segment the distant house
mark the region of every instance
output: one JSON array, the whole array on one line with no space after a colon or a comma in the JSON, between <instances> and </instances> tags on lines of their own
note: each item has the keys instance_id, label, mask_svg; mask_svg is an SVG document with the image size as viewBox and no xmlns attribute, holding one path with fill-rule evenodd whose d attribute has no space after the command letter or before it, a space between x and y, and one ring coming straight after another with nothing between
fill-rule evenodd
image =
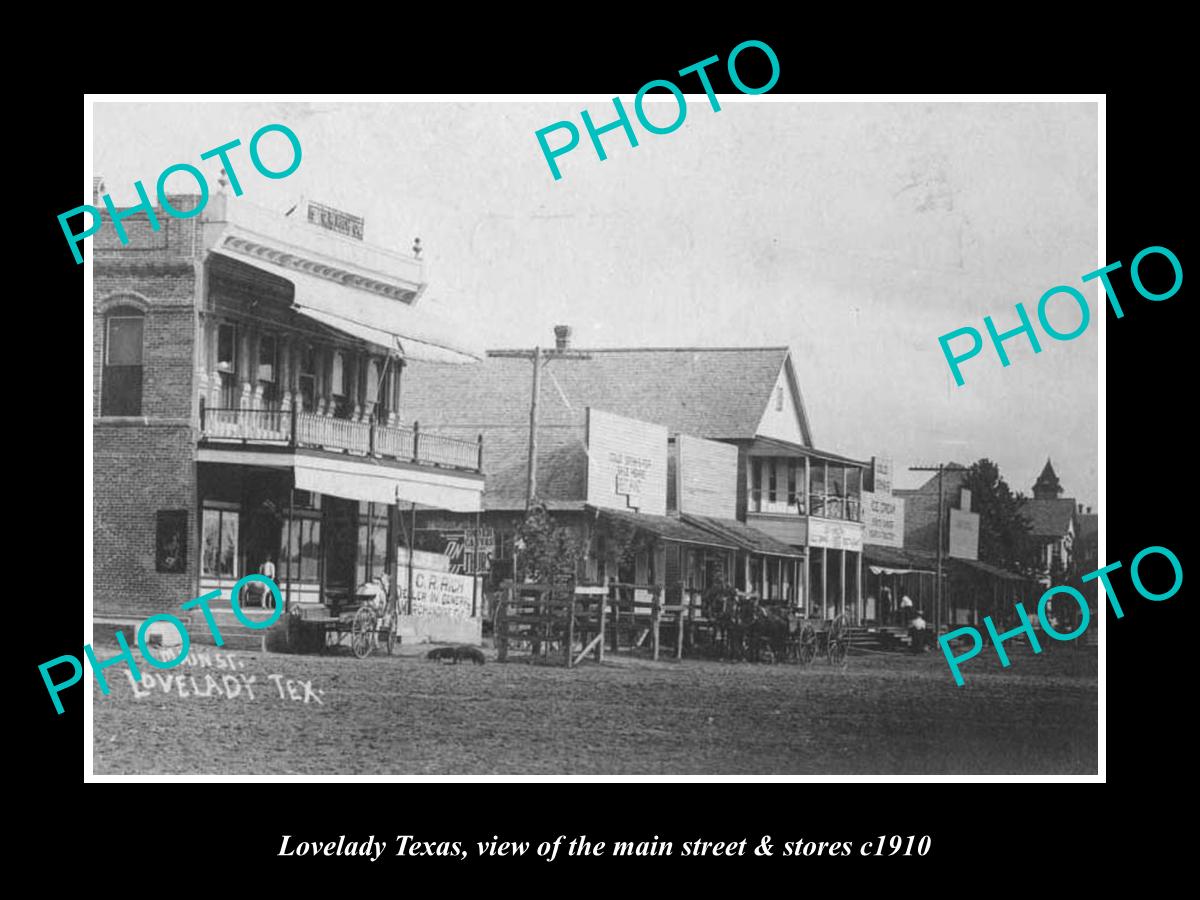
<instances>
[{"instance_id":1,"label":"distant house","mask_svg":"<svg viewBox=\"0 0 1200 900\"><path fill-rule=\"evenodd\" d=\"M1079 528L1077 505L1074 498L1062 497L1063 489L1049 459L1033 487L1033 497L1022 504L1021 513L1030 525L1030 540L1034 544L1032 564L1042 572L1042 583L1051 584L1055 575L1070 570Z\"/></svg>"}]
</instances>

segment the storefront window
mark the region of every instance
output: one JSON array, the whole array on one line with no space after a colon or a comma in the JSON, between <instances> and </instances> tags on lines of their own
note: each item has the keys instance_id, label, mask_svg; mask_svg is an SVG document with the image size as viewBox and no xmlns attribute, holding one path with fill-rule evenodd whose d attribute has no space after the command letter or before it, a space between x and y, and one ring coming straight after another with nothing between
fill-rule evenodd
<instances>
[{"instance_id":1,"label":"storefront window","mask_svg":"<svg viewBox=\"0 0 1200 900\"><path fill-rule=\"evenodd\" d=\"M319 567L321 532L321 523L319 519L311 518L296 518L292 521L287 573L290 572L290 577L300 582L317 583L319 576Z\"/></svg>"},{"instance_id":2,"label":"storefront window","mask_svg":"<svg viewBox=\"0 0 1200 900\"><path fill-rule=\"evenodd\" d=\"M203 509L203 537L202 574L217 577L236 577L236 569L239 523L239 513L235 510L207 509Z\"/></svg>"},{"instance_id":3,"label":"storefront window","mask_svg":"<svg viewBox=\"0 0 1200 900\"><path fill-rule=\"evenodd\" d=\"M386 505L360 502L357 536L356 571L355 586L364 584L385 573L387 564L388 526Z\"/></svg>"}]
</instances>

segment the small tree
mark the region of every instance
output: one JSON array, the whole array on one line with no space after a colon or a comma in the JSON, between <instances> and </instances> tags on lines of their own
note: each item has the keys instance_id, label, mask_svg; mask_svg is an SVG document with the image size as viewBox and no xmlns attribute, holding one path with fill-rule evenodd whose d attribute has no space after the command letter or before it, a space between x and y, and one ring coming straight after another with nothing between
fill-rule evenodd
<instances>
[{"instance_id":1,"label":"small tree","mask_svg":"<svg viewBox=\"0 0 1200 900\"><path fill-rule=\"evenodd\" d=\"M536 504L529 511L516 533L517 564L516 573L518 582L552 584L563 576L574 577L580 554L579 541L570 529L555 525L547 509L541 504Z\"/></svg>"}]
</instances>

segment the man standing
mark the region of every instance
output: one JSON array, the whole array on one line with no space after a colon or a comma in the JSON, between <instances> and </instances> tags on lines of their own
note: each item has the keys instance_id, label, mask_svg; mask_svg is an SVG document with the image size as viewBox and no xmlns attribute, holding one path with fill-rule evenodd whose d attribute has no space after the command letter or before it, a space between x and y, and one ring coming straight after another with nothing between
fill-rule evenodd
<instances>
[{"instance_id":1,"label":"man standing","mask_svg":"<svg viewBox=\"0 0 1200 900\"><path fill-rule=\"evenodd\" d=\"M922 610L917 610L909 629L911 641L911 649L913 653L924 651L929 649L927 626Z\"/></svg>"},{"instance_id":2,"label":"man standing","mask_svg":"<svg viewBox=\"0 0 1200 900\"><path fill-rule=\"evenodd\" d=\"M906 594L903 594L900 603L900 613L902 624L908 624L912 617L914 604L910 597Z\"/></svg>"}]
</instances>

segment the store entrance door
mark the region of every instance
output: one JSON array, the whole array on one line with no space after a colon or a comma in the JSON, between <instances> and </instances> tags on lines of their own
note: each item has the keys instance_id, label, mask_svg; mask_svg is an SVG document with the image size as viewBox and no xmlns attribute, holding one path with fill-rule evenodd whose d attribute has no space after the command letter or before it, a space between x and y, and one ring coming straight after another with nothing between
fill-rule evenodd
<instances>
[{"instance_id":1,"label":"store entrance door","mask_svg":"<svg viewBox=\"0 0 1200 900\"><path fill-rule=\"evenodd\" d=\"M355 557L357 542L357 526L356 517L358 502L324 494L324 603L337 608L349 602L354 589Z\"/></svg>"}]
</instances>

